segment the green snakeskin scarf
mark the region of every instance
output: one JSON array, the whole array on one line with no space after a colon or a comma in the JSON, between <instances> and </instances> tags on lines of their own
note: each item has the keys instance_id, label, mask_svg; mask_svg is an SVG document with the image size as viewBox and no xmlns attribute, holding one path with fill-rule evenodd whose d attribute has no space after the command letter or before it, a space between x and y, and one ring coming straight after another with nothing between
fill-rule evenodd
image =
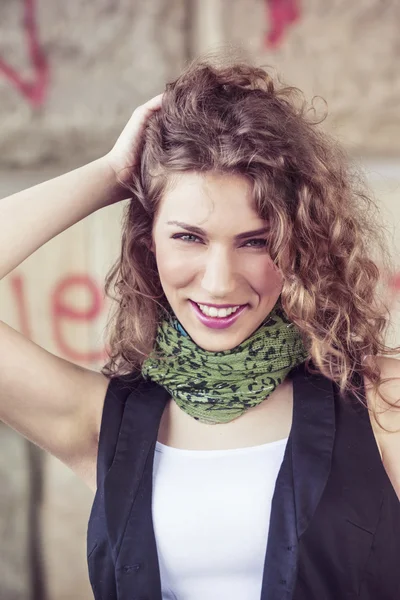
<instances>
[{"instance_id":1,"label":"green snakeskin scarf","mask_svg":"<svg viewBox=\"0 0 400 600\"><path fill-rule=\"evenodd\" d=\"M142 376L156 382L166 389L180 408L189 415L203 423L217 424L230 422L243 414L246 410L259 404L270 395L285 378L292 368L305 361L308 355L298 330L287 318L281 306L280 298L262 325L248 338L232 350L212 352L202 349L187 335L176 319L171 322L164 320L159 326L153 353L142 364Z\"/></svg>"}]
</instances>

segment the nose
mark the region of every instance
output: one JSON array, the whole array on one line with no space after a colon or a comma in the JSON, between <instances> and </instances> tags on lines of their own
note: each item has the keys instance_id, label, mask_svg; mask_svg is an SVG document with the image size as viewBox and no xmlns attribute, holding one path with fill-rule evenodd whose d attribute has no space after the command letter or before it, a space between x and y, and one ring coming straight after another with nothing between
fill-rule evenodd
<instances>
[{"instance_id":1,"label":"nose","mask_svg":"<svg viewBox=\"0 0 400 600\"><path fill-rule=\"evenodd\" d=\"M201 285L208 298L223 299L230 299L234 291L235 285L235 268L233 259L228 250L220 248L213 251L207 252L207 255Z\"/></svg>"}]
</instances>

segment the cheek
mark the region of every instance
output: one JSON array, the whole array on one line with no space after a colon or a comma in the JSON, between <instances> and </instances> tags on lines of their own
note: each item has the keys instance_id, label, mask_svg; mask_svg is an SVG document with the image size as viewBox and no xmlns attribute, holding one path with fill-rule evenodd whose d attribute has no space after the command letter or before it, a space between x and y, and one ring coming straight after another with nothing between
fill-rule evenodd
<instances>
[{"instance_id":1,"label":"cheek","mask_svg":"<svg viewBox=\"0 0 400 600\"><path fill-rule=\"evenodd\" d=\"M281 290L283 282L283 279L280 272L269 257L262 257L261 261L253 261L248 271L248 279L252 286L257 292L261 296L274 294Z\"/></svg>"},{"instance_id":2,"label":"cheek","mask_svg":"<svg viewBox=\"0 0 400 600\"><path fill-rule=\"evenodd\" d=\"M156 253L156 258L158 271L161 283L164 288L178 288L185 287L191 280L193 276L193 267L190 260L182 260L182 258L177 256L170 250L159 247Z\"/></svg>"}]
</instances>

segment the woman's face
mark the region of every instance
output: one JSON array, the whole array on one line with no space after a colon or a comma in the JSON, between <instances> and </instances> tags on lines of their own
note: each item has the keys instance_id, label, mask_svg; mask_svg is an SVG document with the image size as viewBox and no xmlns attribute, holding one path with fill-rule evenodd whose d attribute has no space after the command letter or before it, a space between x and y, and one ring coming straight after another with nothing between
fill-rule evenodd
<instances>
[{"instance_id":1,"label":"woman's face","mask_svg":"<svg viewBox=\"0 0 400 600\"><path fill-rule=\"evenodd\" d=\"M266 318L274 306L281 292L283 280L280 273L274 265L266 250L268 236L267 223L258 216L252 204L250 183L243 177L236 175L186 173L179 176L165 193L160 203L153 225L153 244L160 280L166 297L177 318L195 343L205 350L220 351L232 349L249 337ZM230 312L239 306L235 313ZM215 312L223 307L222 312Z\"/></svg>"}]
</instances>

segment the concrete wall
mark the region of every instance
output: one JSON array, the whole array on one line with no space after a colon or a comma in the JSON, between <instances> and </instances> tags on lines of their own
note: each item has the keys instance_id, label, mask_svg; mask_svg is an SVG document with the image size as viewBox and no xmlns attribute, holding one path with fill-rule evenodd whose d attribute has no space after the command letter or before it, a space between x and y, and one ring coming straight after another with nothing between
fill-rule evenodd
<instances>
[{"instance_id":1,"label":"concrete wall","mask_svg":"<svg viewBox=\"0 0 400 600\"><path fill-rule=\"evenodd\" d=\"M42 106L33 108L4 77L0 77L0 164L24 166L55 162L60 164L85 161L104 152L136 105L160 92L164 81L176 75L181 67L185 54L185 30L182 26L185 19L185 0L110 0L54 2L47 0L37 0L39 33L39 38L49 62L49 79L46 98ZM22 23L23 0L0 3L0 55L28 79L34 77L24 41Z\"/></svg>"},{"instance_id":2,"label":"concrete wall","mask_svg":"<svg viewBox=\"0 0 400 600\"><path fill-rule=\"evenodd\" d=\"M49 63L49 79L45 102L35 110L4 77L0 77L0 164L25 166L54 162L83 162L105 151L135 106L163 89L165 81L175 77L189 56L227 44L238 46L258 63L267 64L281 73L288 82L303 89L309 97L319 95L326 99L331 115L325 126L337 134L352 152L374 155L397 156L399 152L400 122L398 111L400 96L398 25L400 18L400 4L395 0L364 0L360 2L347 2L343 0L292 0L285 3L298 8L299 19L287 26L277 43L267 43L267 34L278 27L270 7L281 0L99 0L92 2L73 0L65 3L36 0L38 8L39 39ZM22 21L24 1L0 3L0 56L27 78L33 73L23 36Z\"/></svg>"},{"instance_id":3,"label":"concrete wall","mask_svg":"<svg viewBox=\"0 0 400 600\"><path fill-rule=\"evenodd\" d=\"M164 82L176 76L188 57L232 43L260 63L272 65L289 82L304 89L308 97L318 93L326 98L331 114L323 126L335 133L351 152L362 156L372 185L386 215L393 253L397 258L400 180L399 51L397 28L400 9L396 1L369 0L353 4L342 0L310 0L301 3L299 20L286 29L278 45L266 45L266 34L276 27L266 1L254 0L99 0L93 3L77 0L64 3L37 0L41 41L50 61L49 91L42 106L32 107L4 78L0 78L0 197L56 175L106 152L136 105L163 89ZM15 433L0 424L0 529L2 542L0 546L0 600L85 600L91 598L85 556L86 524L93 498L91 492L60 462L34 449ZM102 295L104 276L118 254L122 205L113 206L89 217L40 249L0 283L1 318L50 351L90 368L100 368L104 359L103 330L109 308ZM21 31L23 0L0 3L0 55L27 77L31 74ZM391 287L394 329L388 343L399 344L398 284L393 280ZM66 315L65 307L80 313L91 305L94 309L92 316L82 321Z\"/></svg>"}]
</instances>

